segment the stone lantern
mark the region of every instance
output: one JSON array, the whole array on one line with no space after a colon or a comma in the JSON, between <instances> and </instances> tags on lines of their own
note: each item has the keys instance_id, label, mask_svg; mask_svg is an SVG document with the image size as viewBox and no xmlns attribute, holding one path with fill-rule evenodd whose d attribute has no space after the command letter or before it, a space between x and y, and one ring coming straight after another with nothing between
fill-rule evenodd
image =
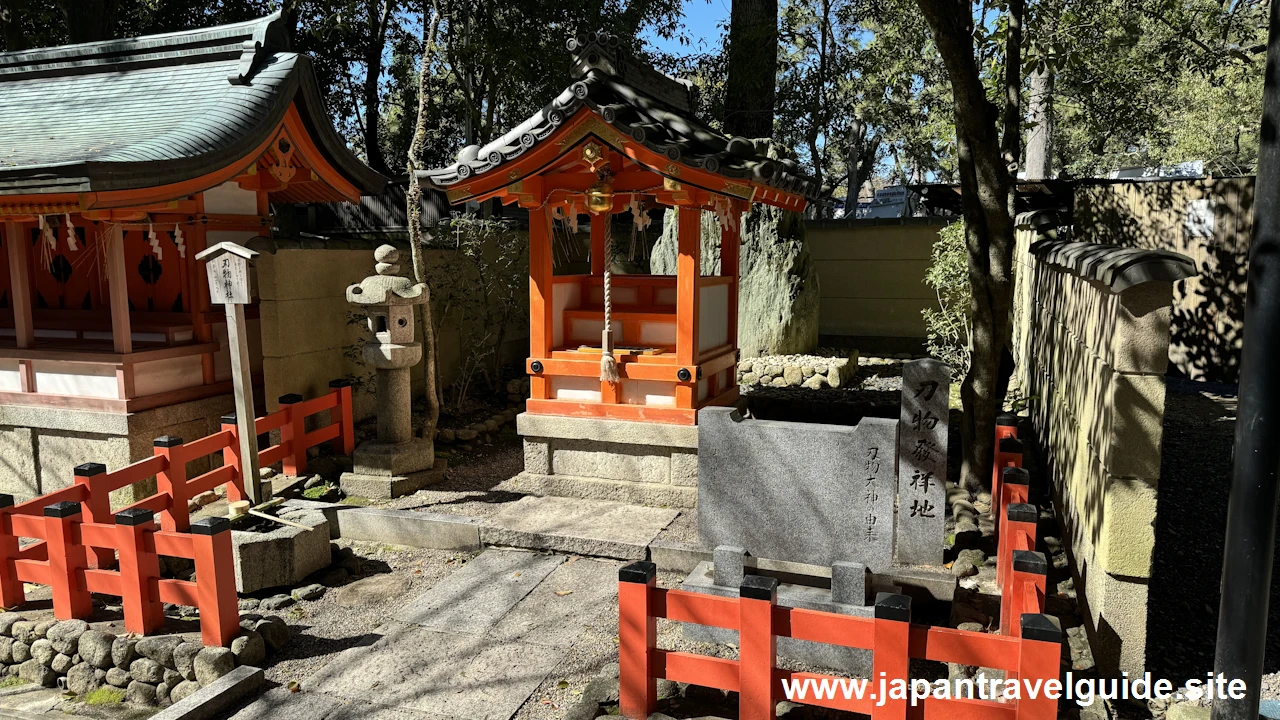
<instances>
[{"instance_id":1,"label":"stone lantern","mask_svg":"<svg viewBox=\"0 0 1280 720\"><path fill-rule=\"evenodd\" d=\"M423 358L422 344L414 341L414 306L427 302L426 286L399 275L399 252L391 245L381 245L374 253L376 273L347 288L346 299L367 314L369 327L375 338L363 347L363 360L376 369L377 439L358 446L353 455L353 470L341 476L341 488L349 495L378 498L397 497L412 493L439 479L443 473L443 465L435 467L433 439L413 437L411 413L411 368Z\"/></svg>"}]
</instances>

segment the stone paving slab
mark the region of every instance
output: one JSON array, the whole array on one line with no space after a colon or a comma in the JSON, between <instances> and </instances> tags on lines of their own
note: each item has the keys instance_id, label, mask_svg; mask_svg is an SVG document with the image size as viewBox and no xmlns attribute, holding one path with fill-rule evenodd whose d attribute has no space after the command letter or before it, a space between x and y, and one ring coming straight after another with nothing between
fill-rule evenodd
<instances>
[{"instance_id":1,"label":"stone paving slab","mask_svg":"<svg viewBox=\"0 0 1280 720\"><path fill-rule=\"evenodd\" d=\"M561 658L558 649L520 643L501 643L475 635L439 632L412 625L391 623L381 629L383 637L373 645L348 649L304 683L304 689L340 698L411 710L431 716L463 720L509 720Z\"/></svg>"},{"instance_id":2,"label":"stone paving slab","mask_svg":"<svg viewBox=\"0 0 1280 720\"><path fill-rule=\"evenodd\" d=\"M563 561L565 557L510 550L489 550L478 556L461 569L452 573L393 617L397 621L449 633L482 634L494 625Z\"/></svg>"},{"instance_id":3,"label":"stone paving slab","mask_svg":"<svg viewBox=\"0 0 1280 720\"><path fill-rule=\"evenodd\" d=\"M305 692L293 693L281 686L267 692L232 716L228 720L446 720L442 717L400 708L347 700L316 692Z\"/></svg>"},{"instance_id":4,"label":"stone paving slab","mask_svg":"<svg viewBox=\"0 0 1280 720\"><path fill-rule=\"evenodd\" d=\"M480 532L483 544L541 549L584 555L631 560L646 559L648 544L679 515L679 510L631 505L609 501L543 496L526 496L485 521Z\"/></svg>"},{"instance_id":5,"label":"stone paving slab","mask_svg":"<svg viewBox=\"0 0 1280 720\"><path fill-rule=\"evenodd\" d=\"M559 648L572 646L588 626L599 628L607 624L616 631L617 574L622 563L576 558L560 565L545 580L498 622L489 635L499 642L520 642Z\"/></svg>"}]
</instances>

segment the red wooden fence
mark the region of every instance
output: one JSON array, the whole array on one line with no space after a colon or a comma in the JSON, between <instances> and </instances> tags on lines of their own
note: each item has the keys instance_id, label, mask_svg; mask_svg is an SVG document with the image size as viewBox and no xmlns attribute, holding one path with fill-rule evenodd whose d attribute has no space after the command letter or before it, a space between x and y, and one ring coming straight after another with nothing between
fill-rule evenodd
<instances>
[{"instance_id":1,"label":"red wooden fence","mask_svg":"<svg viewBox=\"0 0 1280 720\"><path fill-rule=\"evenodd\" d=\"M162 626L164 602L198 607L204 644L227 646L240 630L229 521L224 518L205 518L192 524L187 501L199 494L225 484L230 501L245 498L235 419L224 416L221 431L189 443L167 435L154 440L154 455L109 474L102 463L87 463L76 467L73 485L17 505L11 495L0 495L0 604L9 609L25 602L24 582L50 585L57 619L87 618L92 612L90 592L121 597L127 631L148 635ZM330 394L305 402L295 395L282 397L280 411L255 420L258 433L281 429L281 442L258 453L262 466L281 461L287 474L305 471L307 448L332 441L337 452L349 455L354 445L350 385L344 381L333 381ZM159 492L112 514L110 507L110 492L155 476ZM159 578L159 556L188 558L195 562L195 582ZM188 462L220 453L223 466L188 479ZM310 432L304 430L306 417L330 409L330 424ZM38 541L20 548L19 538L29 538Z\"/></svg>"},{"instance_id":2,"label":"red wooden fence","mask_svg":"<svg viewBox=\"0 0 1280 720\"><path fill-rule=\"evenodd\" d=\"M1038 510L1028 502L1028 478L1016 438L1016 421L1002 417L996 433L999 452L993 486L992 513L1001 518L996 569L1001 585L1000 635L911 624L911 598L880 592L872 619L776 605L777 579L755 575L745 576L737 599L655 587L656 565L644 561L621 568L619 579L620 711L626 719L643 720L656 710L658 678L738 692L740 720L774 720L777 702L783 699L783 682L839 682L838 677L784 670L776 666L776 638L787 637L872 651L872 689L880 694L879 679L909 681L911 658L1004 670L1007 678L1042 683L1059 678L1062 633L1057 618L1043 614L1048 565L1044 555L1035 551ZM867 714L874 720L903 720L910 718L961 720L1055 720L1058 701L1041 693L1005 703L986 699L926 697L914 706L904 699L830 694L826 697L790 698L794 702ZM656 623L659 618L729 629L739 632L739 660L733 660L658 649Z\"/></svg>"}]
</instances>

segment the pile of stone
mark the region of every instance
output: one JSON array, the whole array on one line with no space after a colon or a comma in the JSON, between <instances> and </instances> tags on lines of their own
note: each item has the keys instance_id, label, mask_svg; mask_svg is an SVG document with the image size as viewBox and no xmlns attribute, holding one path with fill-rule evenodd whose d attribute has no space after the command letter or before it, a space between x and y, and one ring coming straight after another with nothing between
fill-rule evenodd
<instances>
[{"instance_id":1,"label":"pile of stone","mask_svg":"<svg viewBox=\"0 0 1280 720\"><path fill-rule=\"evenodd\" d=\"M858 370L858 354L856 350L847 356L829 355L795 355L765 356L741 360L738 364L737 373L739 385L773 387L803 387L811 389L821 389L827 387L839 388L852 381Z\"/></svg>"},{"instance_id":2,"label":"pile of stone","mask_svg":"<svg viewBox=\"0 0 1280 720\"><path fill-rule=\"evenodd\" d=\"M510 408L494 414L483 422L477 422L465 427L455 428L444 428L438 429L435 439L436 443L447 446L454 446L463 451L468 451L477 443L488 444L492 442L492 436L498 432L503 426L513 423L519 410L515 408Z\"/></svg>"},{"instance_id":3,"label":"pile of stone","mask_svg":"<svg viewBox=\"0 0 1280 720\"><path fill-rule=\"evenodd\" d=\"M113 634L105 623L100 630L81 620L25 619L20 613L0 613L0 673L46 687L61 686L80 697L106 686L123 691L125 702L149 707L177 702L242 665L261 666L269 652L278 652L290 641L290 631L284 620L278 616L241 615L242 631L229 648L203 646L197 637L170 635L141 637Z\"/></svg>"}]
</instances>

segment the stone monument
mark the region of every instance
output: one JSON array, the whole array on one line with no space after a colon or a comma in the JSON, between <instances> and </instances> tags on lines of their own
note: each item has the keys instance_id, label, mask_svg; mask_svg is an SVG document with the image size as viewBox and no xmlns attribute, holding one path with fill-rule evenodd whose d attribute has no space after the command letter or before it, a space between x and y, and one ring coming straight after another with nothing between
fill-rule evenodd
<instances>
[{"instance_id":1,"label":"stone monument","mask_svg":"<svg viewBox=\"0 0 1280 720\"><path fill-rule=\"evenodd\" d=\"M903 382L898 435L898 497L896 559L899 564L939 566L943 563L944 514L948 443L948 418L951 368L947 365L932 358L905 362L902 375Z\"/></svg>"},{"instance_id":2,"label":"stone monument","mask_svg":"<svg viewBox=\"0 0 1280 720\"><path fill-rule=\"evenodd\" d=\"M443 460L437 468L432 438L414 438L412 429L410 368L423 358L422 344L414 341L414 306L429 301L425 285L400 276L399 253L392 245L382 245L375 250L375 274L347 288L346 299L366 312L374 340L363 347L363 359L376 370L377 439L360 444L353 454L353 469L340 477L341 488L349 495L380 498L397 497L412 493L440 479L443 473Z\"/></svg>"},{"instance_id":3,"label":"stone monument","mask_svg":"<svg viewBox=\"0 0 1280 720\"><path fill-rule=\"evenodd\" d=\"M855 426L749 419L733 408L711 407L699 411L698 524L702 543L709 548L724 545L746 548L754 556L827 566L839 561L857 561L880 573L893 564L895 523L897 420L866 417Z\"/></svg>"}]
</instances>

